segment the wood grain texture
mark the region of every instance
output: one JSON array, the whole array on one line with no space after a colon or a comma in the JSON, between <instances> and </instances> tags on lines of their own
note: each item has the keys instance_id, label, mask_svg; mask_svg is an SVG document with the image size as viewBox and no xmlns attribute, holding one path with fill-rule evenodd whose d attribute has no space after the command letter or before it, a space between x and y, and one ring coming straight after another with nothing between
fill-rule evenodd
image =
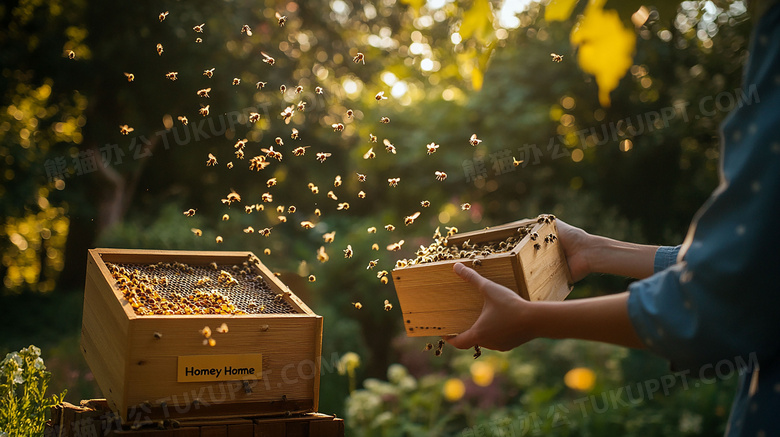
<instances>
[{"instance_id":1,"label":"wood grain texture","mask_svg":"<svg viewBox=\"0 0 780 437\"><path fill-rule=\"evenodd\" d=\"M511 251L479 257L480 265L469 259L446 260L393 269L393 281L403 315L406 332L409 337L452 335L468 330L480 315L484 301L481 292L455 274L452 269L453 265L460 262L475 269L483 276L518 293L521 297L531 300L564 300L571 290L569 270L559 241L544 242L545 237L551 234L557 236L555 221L538 223L537 219L525 219L492 228L458 234L448 239L448 244L461 244L469 239L473 244L500 241L514 234L519 227L534 224L531 232L518 242ZM539 234L532 240L533 232Z\"/></svg>"},{"instance_id":2,"label":"wood grain texture","mask_svg":"<svg viewBox=\"0 0 780 437\"><path fill-rule=\"evenodd\" d=\"M298 314L137 316L121 294L104 262L149 264L159 262L181 262L192 265L219 264L240 264L250 256L251 252L205 252L99 249L91 251L85 295L82 349L99 385L112 409L119 413L124 422L138 416L155 420L167 418L230 417L315 411L318 403L323 318L315 314L261 263L257 269L272 289L280 293L286 290L289 303L298 310ZM223 355L234 354L259 353L263 355L263 378L248 381L251 391L247 393L243 381L201 382L177 382L177 357L189 355ZM208 325L216 342L214 347L204 345L201 330ZM215 331L224 322L230 330L223 334ZM155 339L155 333L163 334Z\"/></svg>"}]
</instances>

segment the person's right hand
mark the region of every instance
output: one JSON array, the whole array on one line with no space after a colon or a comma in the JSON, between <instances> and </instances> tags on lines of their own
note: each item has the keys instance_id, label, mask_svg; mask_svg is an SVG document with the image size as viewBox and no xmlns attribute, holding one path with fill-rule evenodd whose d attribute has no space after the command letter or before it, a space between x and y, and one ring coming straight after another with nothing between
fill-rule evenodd
<instances>
[{"instance_id":1,"label":"person's right hand","mask_svg":"<svg viewBox=\"0 0 780 437\"><path fill-rule=\"evenodd\" d=\"M577 282L592 272L587 255L593 244L591 235L579 228L570 225L557 218L556 220L559 240L563 247L573 281Z\"/></svg>"}]
</instances>

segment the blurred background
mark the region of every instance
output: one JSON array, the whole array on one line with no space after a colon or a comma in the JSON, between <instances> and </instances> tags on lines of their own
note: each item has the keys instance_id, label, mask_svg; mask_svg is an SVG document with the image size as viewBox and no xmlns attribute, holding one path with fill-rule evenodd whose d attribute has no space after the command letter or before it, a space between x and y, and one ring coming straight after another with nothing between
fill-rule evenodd
<instances>
[{"instance_id":1,"label":"blurred background","mask_svg":"<svg viewBox=\"0 0 780 437\"><path fill-rule=\"evenodd\" d=\"M69 401L102 396L78 349L87 249L95 247L253 251L325 320L323 359L335 365L323 370L319 410L346 418L350 435L715 435L723 432L737 378L687 388L678 382L666 395L625 397L625 390L670 374L667 363L648 353L583 342L537 340L509 353L484 352L481 358L446 347L441 358L422 351L427 339L406 339L392 283L383 286L375 275L429 242L436 227L456 226L463 232L549 212L592 233L643 243L674 245L681 243L693 215L717 183L719 123L746 95L738 90L751 24L744 2L664 2L651 8L648 22L635 28L628 17L640 4L611 4L636 36L635 52L606 105L600 102L596 80L580 67L569 36L585 1L564 21L545 22L543 4L523 0L237 1L164 1L24 0L0 4L0 257L0 333L0 356L33 343L43 349L55 393L67 388ZM597 275L578 283L570 299L624 291L629 279ZM219 202L233 189L250 205L270 191L274 200L252 214ZM249 159L273 144L285 157L259 172L247 170ZM605 50L596 62L606 69L622 61ZM301 102L306 104L285 124L279 113ZM243 161L234 155L236 140L248 139ZM248 226L273 229L269 237L242 232ZM282 224L275 208L297 206ZM316 259L320 245L331 255L325 264ZM401 252L388 252L385 246L404 239ZM418 210L422 215L409 227L402 220ZM429 157L424 146L433 141L441 147ZM197 97L196 90L211 87L209 100ZM316 152L332 153L324 163L314 161ZM334 231L335 242L324 244L321 234ZM290 153L298 146L310 146L301 158ZM341 256L348 243L355 250L352 259ZM303 219L317 224L311 231L298 226ZM210 152L219 160L217 166L205 166ZM468 139L476 133L483 143L473 148ZM385 152L385 138L396 147L397 154ZM389 188L386 179L400 177L399 187ZM447 172L446 181L435 181L434 171ZM201 104L210 106L207 118L198 114ZM246 120L251 111L261 115L257 123ZM125 137L119 130L125 123L134 129ZM332 189L340 199L336 203L324 195ZM365 268L371 259L380 259L374 271ZM336 174L344 179L341 188L332 186ZM338 202L350 202L350 210L337 210ZM252 37L240 32L244 24L251 26ZM376 159L363 159L372 146ZM385 298L396 306L384 312ZM261 51L276 59L271 67ZM191 29L204 22L203 34ZM361 52L366 63L352 61ZM179 80L165 79L174 70ZM196 208L193 218L181 213ZM374 99L381 90L388 100ZM355 173L368 175L360 184ZM214 67L212 79L202 74Z\"/></svg>"}]
</instances>

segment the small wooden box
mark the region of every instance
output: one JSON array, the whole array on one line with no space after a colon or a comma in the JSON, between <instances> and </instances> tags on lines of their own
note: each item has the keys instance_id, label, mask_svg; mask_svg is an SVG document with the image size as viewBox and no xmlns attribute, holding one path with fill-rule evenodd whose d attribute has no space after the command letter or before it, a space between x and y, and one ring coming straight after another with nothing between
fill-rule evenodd
<instances>
[{"instance_id":1,"label":"small wooden box","mask_svg":"<svg viewBox=\"0 0 780 437\"><path fill-rule=\"evenodd\" d=\"M214 261L220 266L241 265L252 256L251 252L206 252L106 249L89 250L84 304L81 349L108 404L127 423L152 420L173 419L244 417L292 413L317 412L318 405L323 318L314 313L261 263L249 264L253 274L261 276L272 293L282 294L277 302L288 310L282 314L201 315L138 315L124 296L106 263L146 266L156 263L184 263L201 271ZM204 345L202 329L209 326L217 343L213 346ZM222 369L220 374L198 372L202 381L192 381L195 369ZM215 329L225 323L230 330L219 334Z\"/></svg>"},{"instance_id":2,"label":"small wooden box","mask_svg":"<svg viewBox=\"0 0 780 437\"><path fill-rule=\"evenodd\" d=\"M453 335L466 331L476 321L482 311L484 300L481 292L454 273L453 265L460 262L473 268L483 276L511 289L524 298L532 301L547 300L561 301L571 292L572 281L563 250L557 238L557 230L554 218L542 219L526 219L491 228L454 235L448 239L448 246L460 245L469 239L471 244L501 241L515 234L520 227L533 226L529 233L509 251L476 257L477 262L471 259L454 259L413 265L393 270L393 281L403 315L406 332L409 337Z\"/></svg>"}]
</instances>

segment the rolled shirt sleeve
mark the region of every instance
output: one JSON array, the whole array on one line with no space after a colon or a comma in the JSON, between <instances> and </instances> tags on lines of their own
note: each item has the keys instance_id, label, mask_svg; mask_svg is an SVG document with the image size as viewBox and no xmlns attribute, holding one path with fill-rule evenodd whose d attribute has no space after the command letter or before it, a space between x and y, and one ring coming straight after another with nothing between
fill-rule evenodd
<instances>
[{"instance_id":1,"label":"rolled shirt sleeve","mask_svg":"<svg viewBox=\"0 0 780 437\"><path fill-rule=\"evenodd\" d=\"M660 272L673 265L677 262L677 258L681 247L681 245L676 246L660 246L657 250L655 254L654 263L654 273Z\"/></svg>"}]
</instances>

